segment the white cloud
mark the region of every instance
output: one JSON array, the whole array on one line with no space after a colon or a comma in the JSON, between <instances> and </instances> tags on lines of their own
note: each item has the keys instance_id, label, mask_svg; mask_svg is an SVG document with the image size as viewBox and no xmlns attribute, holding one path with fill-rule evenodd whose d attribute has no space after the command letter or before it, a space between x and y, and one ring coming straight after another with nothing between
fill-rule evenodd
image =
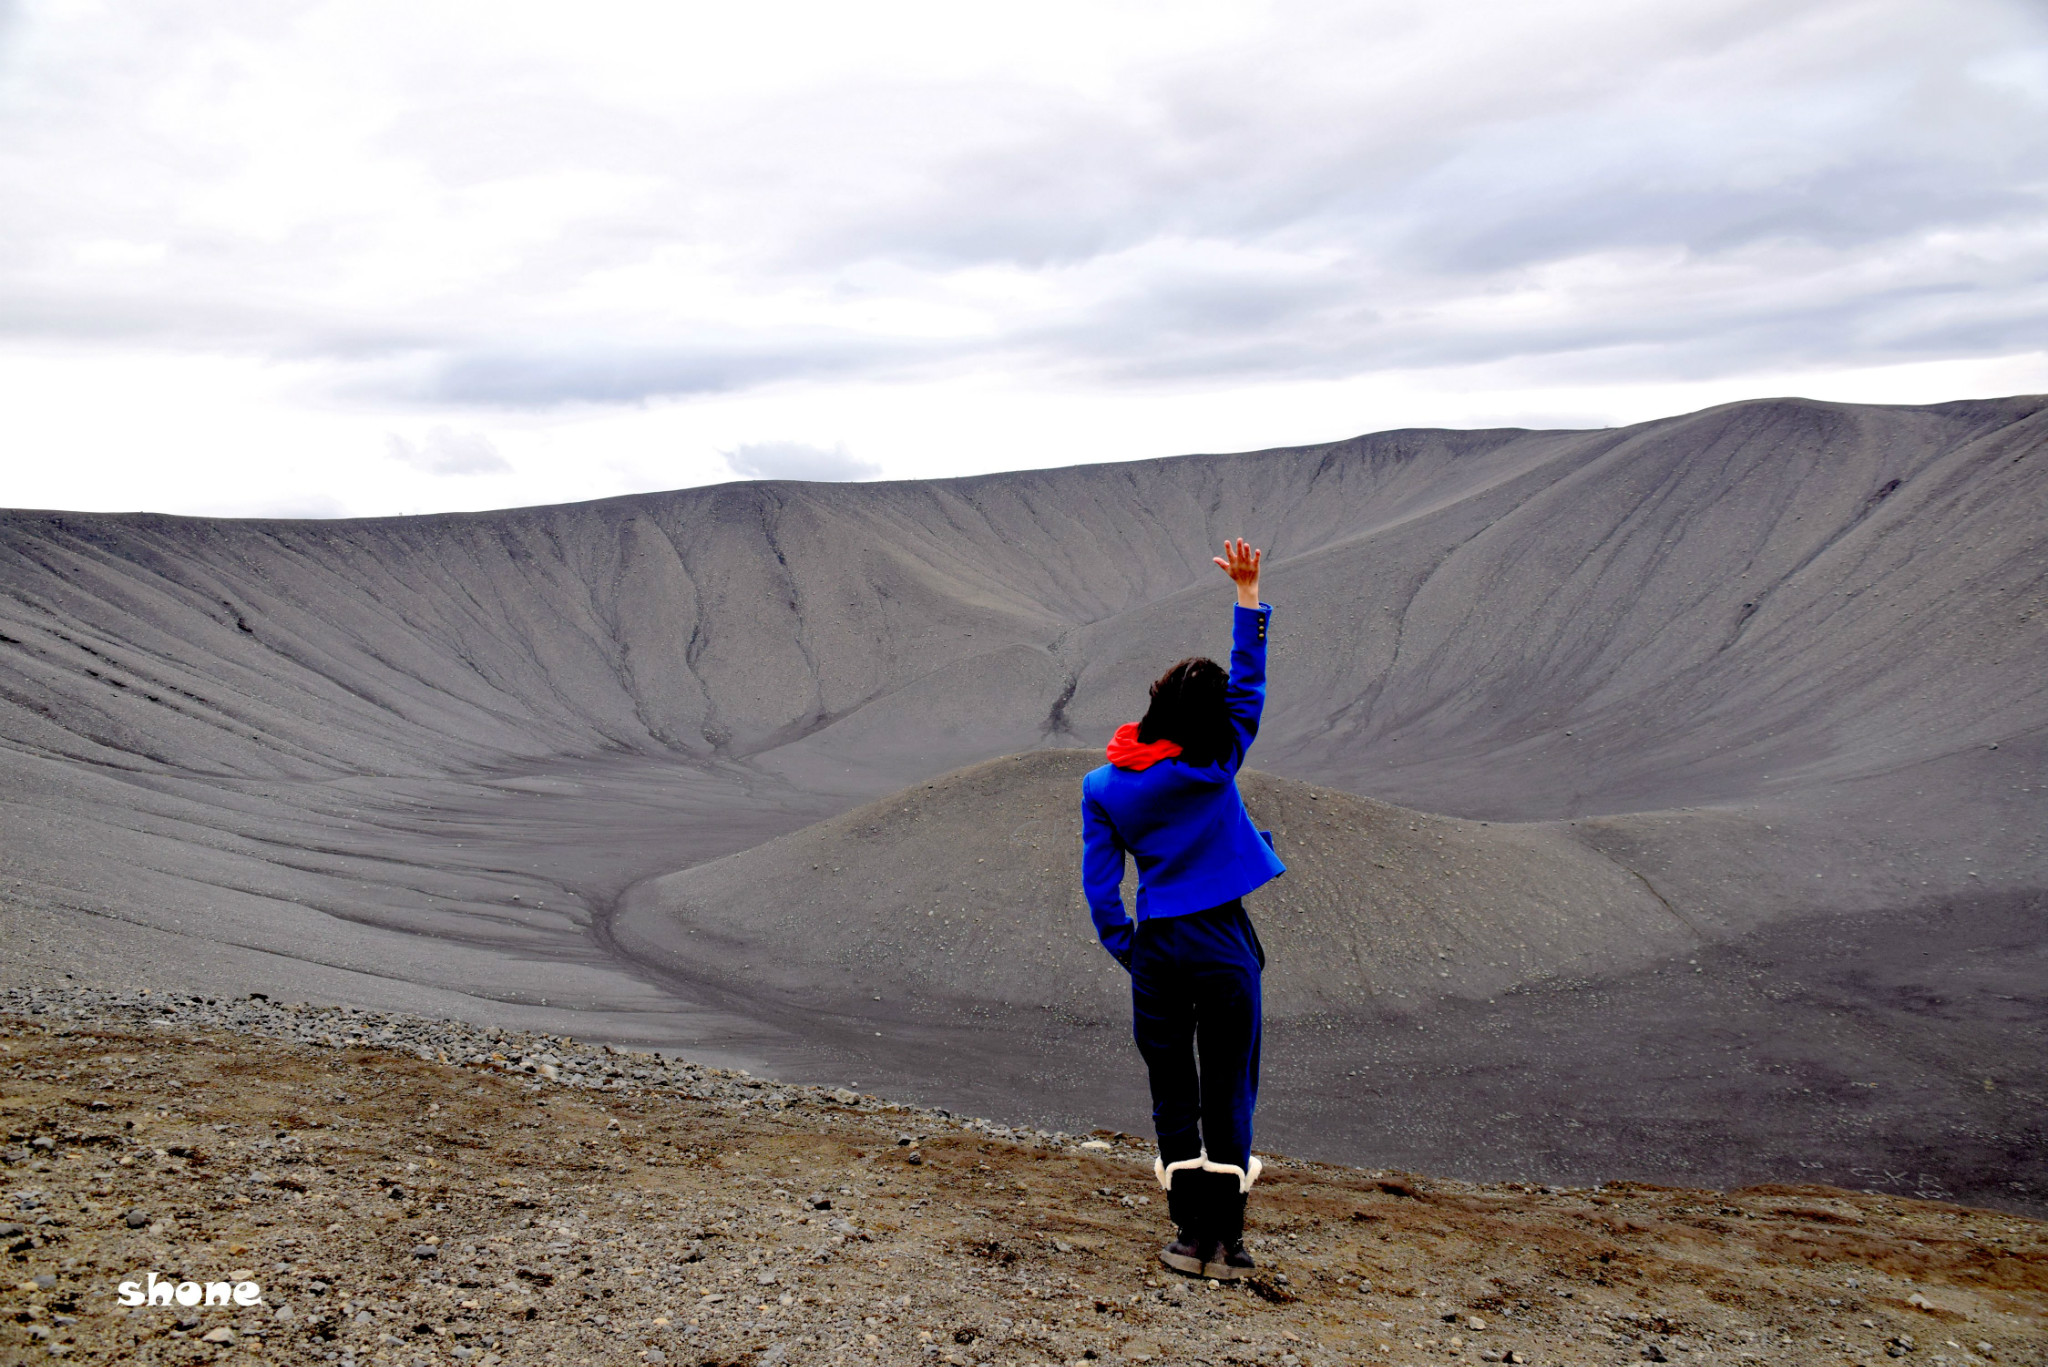
<instances>
[{"instance_id":1,"label":"white cloud","mask_svg":"<svg viewBox=\"0 0 2048 1367\"><path fill-rule=\"evenodd\" d=\"M109 22L95 5L15 6L0 48L0 390L31 394L11 444L80 450L66 469L0 467L0 503L105 498L104 466L165 437L156 414L68 410L33 392L32 376L58 370L101 395L145 365L209 380L174 399L213 439L174 494L230 507L252 468L364 509L452 506L715 476L760 431L830 431L889 474L1023 459L1100 458L1110 432L1133 434L1122 454L1337 435L1376 425L1329 396L1373 394L1374 411L1455 412L1478 375L1502 389L1468 398L1470 413L1636 413L1648 393L1785 393L1834 377L1935 365L1967 387L2010 376L2048 330L2048 15L2030 0L1574 0L1433 5L1417 0L1073 0L1011 8L890 0L856 8L804 0L712 8L594 0L575 14L521 0L422 7L389 0L194 1ZM281 430L336 461L264 464ZM995 431L972 395L1032 395ZM487 455L435 446L433 430L490 433Z\"/></svg>"},{"instance_id":2,"label":"white cloud","mask_svg":"<svg viewBox=\"0 0 2048 1367\"><path fill-rule=\"evenodd\" d=\"M879 465L854 458L841 445L828 449L790 441L747 442L722 455L734 474L742 478L823 481L854 481L875 479L883 473Z\"/></svg>"},{"instance_id":3,"label":"white cloud","mask_svg":"<svg viewBox=\"0 0 2048 1367\"><path fill-rule=\"evenodd\" d=\"M234 510L235 515L262 518L293 519L332 519L348 516L348 506L338 498L317 494L287 495L271 500L256 500Z\"/></svg>"},{"instance_id":4,"label":"white cloud","mask_svg":"<svg viewBox=\"0 0 2048 1367\"><path fill-rule=\"evenodd\" d=\"M388 449L394 459L416 470L436 475L469 475L510 473L513 468L482 433L455 431L447 427L438 426L428 430L420 440L413 441L394 433L388 435Z\"/></svg>"}]
</instances>

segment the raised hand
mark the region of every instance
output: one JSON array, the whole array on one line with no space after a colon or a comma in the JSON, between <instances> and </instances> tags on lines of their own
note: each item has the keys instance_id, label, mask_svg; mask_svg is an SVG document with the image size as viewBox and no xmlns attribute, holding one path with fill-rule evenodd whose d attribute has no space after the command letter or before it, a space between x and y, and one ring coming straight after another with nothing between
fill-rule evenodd
<instances>
[{"instance_id":1,"label":"raised hand","mask_svg":"<svg viewBox=\"0 0 2048 1367\"><path fill-rule=\"evenodd\" d=\"M1231 541L1225 541L1223 556L1213 557L1213 562L1225 571L1236 584L1239 606L1256 609L1260 604L1260 569L1263 551L1250 546L1242 537Z\"/></svg>"}]
</instances>

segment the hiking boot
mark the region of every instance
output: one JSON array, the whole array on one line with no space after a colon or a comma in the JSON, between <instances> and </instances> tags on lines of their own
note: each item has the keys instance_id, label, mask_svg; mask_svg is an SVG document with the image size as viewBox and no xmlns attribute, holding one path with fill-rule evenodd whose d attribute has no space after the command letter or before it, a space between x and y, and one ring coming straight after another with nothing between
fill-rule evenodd
<instances>
[{"instance_id":1,"label":"hiking boot","mask_svg":"<svg viewBox=\"0 0 2048 1367\"><path fill-rule=\"evenodd\" d=\"M1170 1269L1193 1277L1214 1276L1206 1269L1226 1256L1222 1246L1214 1240L1192 1237L1185 1233L1160 1251L1158 1256L1161 1263Z\"/></svg>"},{"instance_id":2,"label":"hiking boot","mask_svg":"<svg viewBox=\"0 0 2048 1367\"><path fill-rule=\"evenodd\" d=\"M1243 1228L1247 1197L1234 1178L1228 1175L1219 1175L1221 1180L1218 1188L1213 1191L1208 1209L1211 1249L1200 1274L1219 1281L1239 1278L1257 1266L1243 1245Z\"/></svg>"},{"instance_id":3,"label":"hiking boot","mask_svg":"<svg viewBox=\"0 0 2048 1367\"><path fill-rule=\"evenodd\" d=\"M1197 1168L1181 1168L1171 1173L1168 1194L1169 1214L1178 1232L1176 1240L1161 1250L1158 1257L1166 1267L1190 1276L1203 1276L1208 1263L1223 1256L1223 1250L1209 1232L1211 1207L1213 1202L1212 1175Z\"/></svg>"},{"instance_id":4,"label":"hiking boot","mask_svg":"<svg viewBox=\"0 0 2048 1367\"><path fill-rule=\"evenodd\" d=\"M1219 1281L1236 1279L1255 1269L1256 1263L1240 1242L1234 1246L1226 1246L1219 1241L1214 1244L1215 1251L1203 1264L1201 1275Z\"/></svg>"}]
</instances>

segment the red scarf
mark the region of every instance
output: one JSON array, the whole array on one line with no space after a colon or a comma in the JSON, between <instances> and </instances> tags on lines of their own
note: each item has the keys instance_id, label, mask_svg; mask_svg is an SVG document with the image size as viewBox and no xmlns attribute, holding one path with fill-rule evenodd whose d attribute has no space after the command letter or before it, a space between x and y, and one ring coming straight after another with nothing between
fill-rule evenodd
<instances>
[{"instance_id":1,"label":"red scarf","mask_svg":"<svg viewBox=\"0 0 2048 1367\"><path fill-rule=\"evenodd\" d=\"M1129 723L1120 727L1109 743L1106 751L1109 762L1119 768L1134 771L1142 771L1163 760L1180 756L1183 748L1176 742L1164 739L1148 743L1138 741L1138 723Z\"/></svg>"}]
</instances>

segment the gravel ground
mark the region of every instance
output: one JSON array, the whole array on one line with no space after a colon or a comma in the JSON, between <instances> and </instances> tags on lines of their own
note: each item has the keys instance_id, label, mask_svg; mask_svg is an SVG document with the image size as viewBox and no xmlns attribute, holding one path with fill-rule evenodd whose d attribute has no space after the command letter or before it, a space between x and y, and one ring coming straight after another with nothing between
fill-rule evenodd
<instances>
[{"instance_id":1,"label":"gravel ground","mask_svg":"<svg viewBox=\"0 0 2048 1367\"><path fill-rule=\"evenodd\" d=\"M1166 1274L1151 1257L1168 1232L1146 1145L1134 1136L1050 1134L549 1036L337 1007L61 988L0 993L1 1360L111 1362L868 1364L1528 1362L1534 1364L2048 1363L2048 1225L2002 1213L1817 1187L1758 1187L1722 1192L1621 1183L1588 1190L1471 1183L1273 1158L1252 1203L1254 1279L1225 1286ZM152 1273L169 1280L257 1282L259 1304L121 1307L116 1286Z\"/></svg>"}]
</instances>

